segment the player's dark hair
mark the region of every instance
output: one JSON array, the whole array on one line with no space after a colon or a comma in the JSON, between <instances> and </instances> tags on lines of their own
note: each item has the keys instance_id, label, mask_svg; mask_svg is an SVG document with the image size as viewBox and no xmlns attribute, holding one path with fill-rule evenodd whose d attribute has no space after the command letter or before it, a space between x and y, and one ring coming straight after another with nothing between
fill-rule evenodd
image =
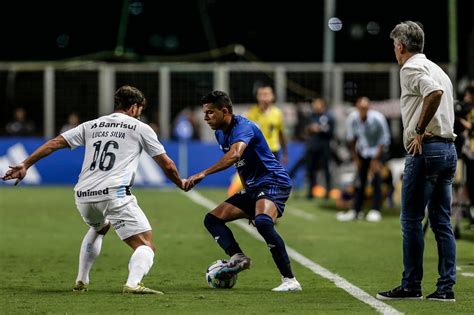
<instances>
[{"instance_id":1,"label":"player's dark hair","mask_svg":"<svg viewBox=\"0 0 474 315\"><path fill-rule=\"evenodd\" d=\"M141 91L136 88L131 86L126 85L121 87L115 92L114 97L114 106L115 110L128 110L135 103L138 107L146 107L146 99L144 95Z\"/></svg>"},{"instance_id":2,"label":"player's dark hair","mask_svg":"<svg viewBox=\"0 0 474 315\"><path fill-rule=\"evenodd\" d=\"M272 84L264 82L261 82L255 86L254 91L254 95L256 99L259 90L262 89L268 88L271 89L272 92L274 97L274 101L276 101L275 89L274 88Z\"/></svg>"},{"instance_id":3,"label":"player's dark hair","mask_svg":"<svg viewBox=\"0 0 474 315\"><path fill-rule=\"evenodd\" d=\"M404 45L410 53L422 53L424 48L424 32L422 26L418 23L411 21L406 21L396 25L394 29L390 32L390 38L395 40Z\"/></svg>"},{"instance_id":4,"label":"player's dark hair","mask_svg":"<svg viewBox=\"0 0 474 315\"><path fill-rule=\"evenodd\" d=\"M231 114L232 114L233 110L232 103L230 98L225 92L217 90L215 90L200 99L202 100L200 101L201 105L208 104L212 104L212 106L220 110L225 107L228 109Z\"/></svg>"}]
</instances>

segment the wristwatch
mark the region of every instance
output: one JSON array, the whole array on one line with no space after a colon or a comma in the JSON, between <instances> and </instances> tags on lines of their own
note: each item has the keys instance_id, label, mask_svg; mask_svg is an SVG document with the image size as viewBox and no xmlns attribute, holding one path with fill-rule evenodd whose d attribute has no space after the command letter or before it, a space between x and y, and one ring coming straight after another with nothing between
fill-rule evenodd
<instances>
[{"instance_id":1,"label":"wristwatch","mask_svg":"<svg viewBox=\"0 0 474 315\"><path fill-rule=\"evenodd\" d=\"M418 125L415 127L415 132L419 135L423 135L425 131L425 129L421 129Z\"/></svg>"}]
</instances>

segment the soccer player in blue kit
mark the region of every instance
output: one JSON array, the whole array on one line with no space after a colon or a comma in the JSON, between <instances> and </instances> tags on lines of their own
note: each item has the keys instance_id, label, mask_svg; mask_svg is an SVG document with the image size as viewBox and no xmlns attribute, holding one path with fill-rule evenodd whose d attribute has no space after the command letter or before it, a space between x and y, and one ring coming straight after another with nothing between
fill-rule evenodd
<instances>
[{"instance_id":1,"label":"soccer player in blue kit","mask_svg":"<svg viewBox=\"0 0 474 315\"><path fill-rule=\"evenodd\" d=\"M255 123L239 115L233 115L232 103L228 95L221 91L213 91L201 99L205 121L215 132L215 136L224 155L220 160L206 169L189 177L185 185L185 190L190 190L208 175L221 171L234 164L244 185L243 190L229 198L207 214L204 220L204 224L212 236L230 257L229 263L217 273L216 277L221 279L240 272L250 267L250 258L244 255L226 223L232 221L243 218L254 220L256 228L266 242L274 260L282 276L282 283L271 291L302 291L301 286L294 276L284 242L274 227L276 219L282 215L291 190L291 180L286 171L270 150L262 133Z\"/></svg>"}]
</instances>

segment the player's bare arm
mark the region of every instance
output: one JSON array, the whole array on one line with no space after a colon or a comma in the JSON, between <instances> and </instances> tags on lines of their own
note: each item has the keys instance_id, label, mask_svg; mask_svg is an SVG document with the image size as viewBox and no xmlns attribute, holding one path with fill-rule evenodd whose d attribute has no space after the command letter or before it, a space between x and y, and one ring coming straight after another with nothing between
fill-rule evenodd
<instances>
[{"instance_id":1,"label":"player's bare arm","mask_svg":"<svg viewBox=\"0 0 474 315\"><path fill-rule=\"evenodd\" d=\"M153 157L153 158L163 171L167 178L171 180L179 188L184 190L186 180L180 178L180 176L175 164L173 160L170 159L166 153L165 153L158 155Z\"/></svg>"},{"instance_id":2,"label":"player's bare arm","mask_svg":"<svg viewBox=\"0 0 474 315\"><path fill-rule=\"evenodd\" d=\"M38 161L56 151L63 148L69 147L69 145L65 139L60 135L55 138L48 141L37 149L26 159L21 163L17 165L13 166L9 166L10 168L1 179L4 180L17 179L14 185L17 185L26 175L29 168Z\"/></svg>"},{"instance_id":3,"label":"player's bare arm","mask_svg":"<svg viewBox=\"0 0 474 315\"><path fill-rule=\"evenodd\" d=\"M191 189L206 177L206 176L226 169L238 161L241 157L247 145L243 142L240 141L235 143L230 147L229 151L225 154L223 156L220 160L208 168L204 170L189 177L186 184L185 189L187 191Z\"/></svg>"}]
</instances>

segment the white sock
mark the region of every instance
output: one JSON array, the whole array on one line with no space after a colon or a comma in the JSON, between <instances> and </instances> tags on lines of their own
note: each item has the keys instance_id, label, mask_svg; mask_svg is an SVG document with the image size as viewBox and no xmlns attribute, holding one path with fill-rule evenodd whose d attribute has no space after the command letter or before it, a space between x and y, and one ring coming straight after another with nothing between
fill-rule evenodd
<instances>
[{"instance_id":1,"label":"white sock","mask_svg":"<svg viewBox=\"0 0 474 315\"><path fill-rule=\"evenodd\" d=\"M80 251L79 260L79 268L77 277L76 282L81 281L85 283L89 283L89 273L96 259L99 255L101 250L102 243L104 235L99 234L92 228L90 228L84 237L81 247Z\"/></svg>"},{"instance_id":2,"label":"white sock","mask_svg":"<svg viewBox=\"0 0 474 315\"><path fill-rule=\"evenodd\" d=\"M154 254L153 250L147 246L143 245L136 248L130 259L128 267L129 269L129 274L126 285L132 288L136 288L142 279L148 272L153 264Z\"/></svg>"}]
</instances>

